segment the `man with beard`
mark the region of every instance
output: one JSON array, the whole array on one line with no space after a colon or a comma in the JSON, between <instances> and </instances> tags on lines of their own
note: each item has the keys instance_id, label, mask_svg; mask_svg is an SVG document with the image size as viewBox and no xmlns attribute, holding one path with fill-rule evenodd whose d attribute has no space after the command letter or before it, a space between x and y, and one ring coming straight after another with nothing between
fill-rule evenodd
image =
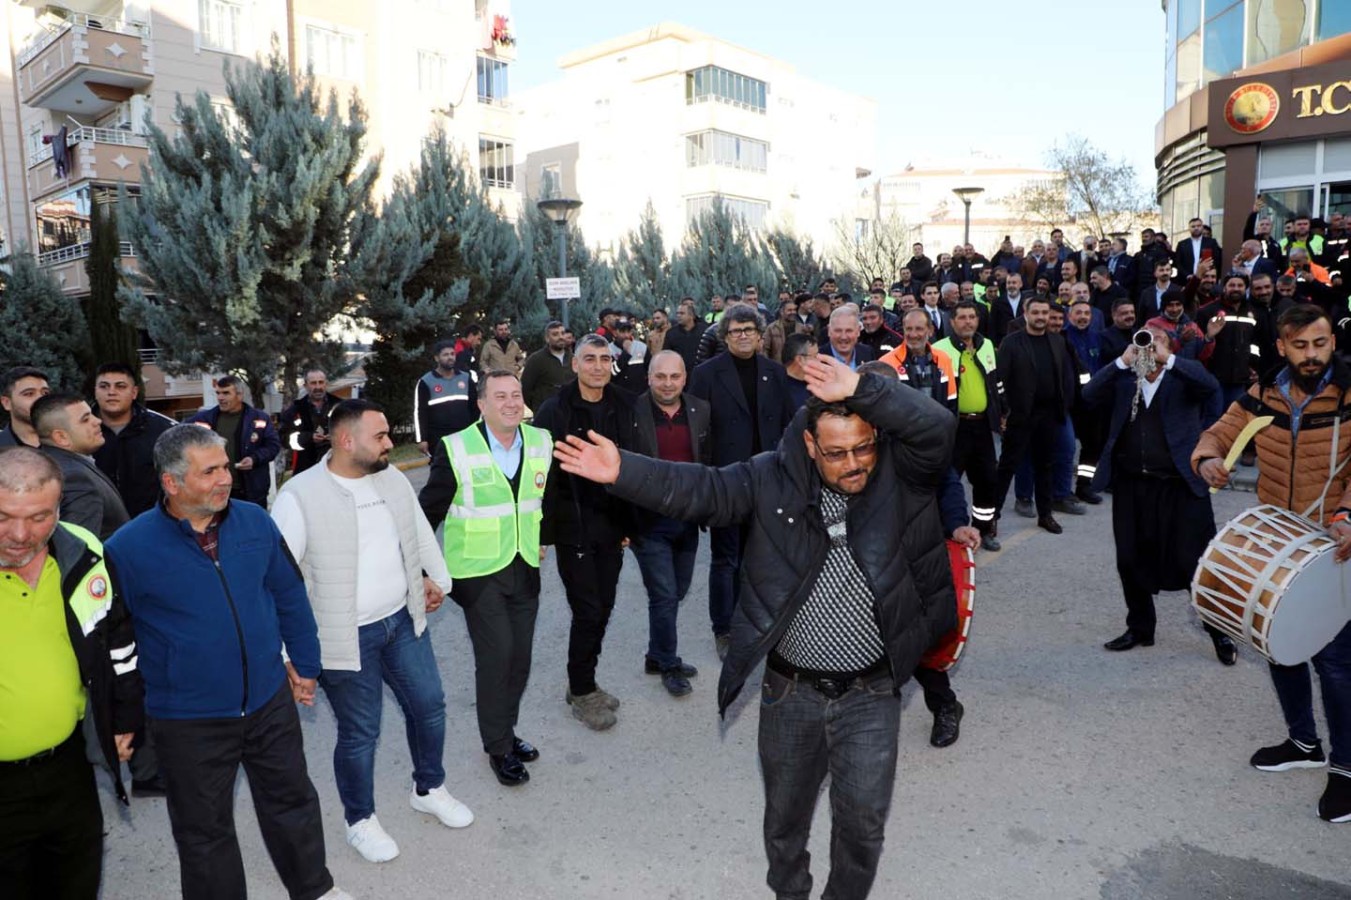
<instances>
[{"instance_id":1,"label":"man with beard","mask_svg":"<svg viewBox=\"0 0 1351 900\"><path fill-rule=\"evenodd\" d=\"M1150 327L1152 342L1146 351L1133 344L1114 363L1097 372L1083 391L1086 402L1105 407L1112 423L1095 486L1113 489L1113 527L1118 571L1127 607L1127 631L1103 646L1117 652L1154 644L1156 624L1154 597L1160 590L1186 591L1199 560L1216 529L1207 484L1191 470L1188 459L1203 426L1212 423L1221 412L1218 382L1198 362L1178 358L1172 351L1172 340L1166 330ZM1233 640L1211 626L1205 625L1221 663L1234 666L1238 654Z\"/></svg>"},{"instance_id":2,"label":"man with beard","mask_svg":"<svg viewBox=\"0 0 1351 900\"><path fill-rule=\"evenodd\" d=\"M898 692L932 639L955 624L955 602L936 490L947 469L956 425L954 417L921 393L871 374L861 375L824 354L807 367L812 399L776 451L721 469L665 462L619 451L611 441L573 438L554 450L565 471L607 485L619 496L660 513L700 523L750 523L744 570L745 590L719 686L719 709L724 712L766 656L759 720L759 757L765 788L764 838L769 864L767 883L779 898L807 898L813 890L807 848L811 822L825 775L831 772L831 869L823 897L866 898L876 876L895 779L900 706Z\"/></svg>"},{"instance_id":3,"label":"man with beard","mask_svg":"<svg viewBox=\"0 0 1351 900\"><path fill-rule=\"evenodd\" d=\"M498 369L504 369L514 372L519 378L526 355L512 336L511 323L507 318L494 323L492 339L483 344L478 362L481 374Z\"/></svg>"},{"instance_id":4,"label":"man with beard","mask_svg":"<svg viewBox=\"0 0 1351 900\"><path fill-rule=\"evenodd\" d=\"M410 803L415 810L437 817L447 828L468 826L473 814L444 788L445 701L425 617L440 607L451 582L434 535L404 474L389 467L390 436L386 419L379 405L360 399L341 402L330 414L331 448L324 464L308 470L286 482L271 512L302 575L321 636L319 681L333 708L338 734L334 755L335 783L344 809L347 842L368 862L385 862L399 855L399 848L375 816L374 777L384 684L389 685L403 712L413 766Z\"/></svg>"},{"instance_id":5,"label":"man with beard","mask_svg":"<svg viewBox=\"0 0 1351 900\"><path fill-rule=\"evenodd\" d=\"M281 439L291 452L291 468L294 474L299 474L317 463L329 449L328 416L342 398L328 392L328 379L323 369L313 368L304 373L305 395L294 401L280 416L282 427ZM100 416L105 415L100 402Z\"/></svg>"},{"instance_id":6,"label":"man with beard","mask_svg":"<svg viewBox=\"0 0 1351 900\"><path fill-rule=\"evenodd\" d=\"M1185 313L1181 295L1169 295L1161 315L1151 318L1145 324L1145 328L1160 329L1168 334L1172 347L1172 352L1185 359L1190 359L1205 363L1213 354L1215 345Z\"/></svg>"},{"instance_id":7,"label":"man with beard","mask_svg":"<svg viewBox=\"0 0 1351 900\"><path fill-rule=\"evenodd\" d=\"M433 348L434 367L420 378L415 388L414 425L414 438L423 454L430 455L444 436L467 427L475 419L477 370L472 368L459 368L454 341L443 340L436 343Z\"/></svg>"},{"instance_id":8,"label":"man with beard","mask_svg":"<svg viewBox=\"0 0 1351 900\"><path fill-rule=\"evenodd\" d=\"M1175 294L1182 298L1182 289L1172 279L1172 265L1170 260L1160 258L1154 263L1153 276L1153 283L1143 288L1138 294L1137 307L1137 319L1144 321L1161 315L1169 297Z\"/></svg>"},{"instance_id":9,"label":"man with beard","mask_svg":"<svg viewBox=\"0 0 1351 900\"><path fill-rule=\"evenodd\" d=\"M1260 359L1259 374L1264 374L1284 362L1276 348L1277 332L1276 324L1280 310L1276 303L1275 280L1271 275L1263 273L1253 277L1250 282L1250 293L1255 316L1258 320L1258 328Z\"/></svg>"},{"instance_id":10,"label":"man with beard","mask_svg":"<svg viewBox=\"0 0 1351 900\"><path fill-rule=\"evenodd\" d=\"M684 297L677 306L675 324L668 332L665 339L665 349L674 351L680 354L688 370L694 367L703 330L697 317L695 301L690 297ZM532 405L532 409L538 408Z\"/></svg>"},{"instance_id":11,"label":"man with beard","mask_svg":"<svg viewBox=\"0 0 1351 900\"><path fill-rule=\"evenodd\" d=\"M1102 332L1100 366L1119 357L1130 344L1136 328L1137 318L1135 306L1127 300L1117 300L1111 311L1111 325Z\"/></svg>"},{"instance_id":12,"label":"man with beard","mask_svg":"<svg viewBox=\"0 0 1351 900\"><path fill-rule=\"evenodd\" d=\"M1106 266L1099 265L1092 270L1089 276L1089 280L1092 288L1091 295L1094 305L1106 316L1110 314L1112 305L1118 298L1130 298L1129 294L1124 287L1114 281L1110 272Z\"/></svg>"},{"instance_id":13,"label":"man with beard","mask_svg":"<svg viewBox=\"0 0 1351 900\"><path fill-rule=\"evenodd\" d=\"M996 290L993 298L987 293L986 300L990 310L990 337L997 349L1009 331L1009 327L1015 319L1023 315L1023 307L1027 298L1023 295L1022 288L1023 281L1020 273L1009 273L1005 281L1005 290L1001 296Z\"/></svg>"},{"instance_id":14,"label":"man with beard","mask_svg":"<svg viewBox=\"0 0 1351 900\"><path fill-rule=\"evenodd\" d=\"M1248 279L1240 274L1232 274L1225 279L1223 297L1197 311L1197 324L1215 344L1214 350L1207 362L1207 366L1220 383L1225 408L1245 394L1256 376L1255 368L1260 367L1260 347L1256 315L1247 297Z\"/></svg>"},{"instance_id":15,"label":"man with beard","mask_svg":"<svg viewBox=\"0 0 1351 900\"><path fill-rule=\"evenodd\" d=\"M934 348L931 342L934 335L931 322L923 310L912 310L903 316L904 342L880 360L897 372L899 380L911 387L922 391L955 413L957 402L957 385L952 361L947 354Z\"/></svg>"},{"instance_id":16,"label":"man with beard","mask_svg":"<svg viewBox=\"0 0 1351 900\"><path fill-rule=\"evenodd\" d=\"M1222 250L1219 244L1214 238L1205 235L1205 224L1202 219L1193 217L1188 223L1189 237L1179 241L1173 260L1177 270L1179 279L1185 280L1200 271L1199 264L1207 259L1214 265L1224 259Z\"/></svg>"},{"instance_id":17,"label":"man with beard","mask_svg":"<svg viewBox=\"0 0 1351 900\"><path fill-rule=\"evenodd\" d=\"M8 426L0 431L0 449L17 446L39 447L39 440L30 417L31 408L36 401L50 392L49 379L43 371L30 366L19 366L10 369L0 376L0 403L9 419Z\"/></svg>"},{"instance_id":18,"label":"man with beard","mask_svg":"<svg viewBox=\"0 0 1351 900\"><path fill-rule=\"evenodd\" d=\"M521 386L525 401L530 410L538 410L548 398L574 377L571 370L572 354L567 344L562 323L558 321L551 321L545 325L545 346L531 354L527 359L521 377Z\"/></svg>"},{"instance_id":19,"label":"man with beard","mask_svg":"<svg viewBox=\"0 0 1351 900\"><path fill-rule=\"evenodd\" d=\"M1346 398L1351 390L1351 370L1335 353L1336 341L1326 312L1306 303L1283 312L1278 321L1280 348L1286 366L1265 376L1202 435L1190 458L1193 469L1213 488L1224 487L1230 477L1222 461L1242 428L1255 416L1274 415L1276 420L1258 433L1254 440L1260 464L1256 489L1259 501L1279 506L1323 524L1339 545L1334 556L1339 563L1351 556L1351 491L1347 491L1351 444L1343 435L1351 410ZM1270 664L1270 672L1289 732L1285 743L1257 750L1250 762L1256 769L1273 772L1332 765L1327 784L1318 806L1318 815L1328 822L1351 822L1351 624L1328 634L1329 643L1310 660L1319 675L1330 736L1330 748L1326 756L1318 737L1312 706L1312 686L1308 663L1289 666Z\"/></svg>"}]
</instances>

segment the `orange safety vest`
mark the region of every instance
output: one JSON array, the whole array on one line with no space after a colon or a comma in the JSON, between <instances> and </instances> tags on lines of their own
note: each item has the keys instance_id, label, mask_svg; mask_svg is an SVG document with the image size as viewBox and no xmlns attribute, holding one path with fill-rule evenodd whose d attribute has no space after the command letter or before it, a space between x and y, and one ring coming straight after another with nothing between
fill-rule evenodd
<instances>
[{"instance_id":1,"label":"orange safety vest","mask_svg":"<svg viewBox=\"0 0 1351 900\"><path fill-rule=\"evenodd\" d=\"M930 344L928 350L939 370L941 383L945 386L947 403L955 405L957 398L958 386L952 361L949 355ZM907 356L907 346L903 344L881 357L881 361L897 370L900 380L909 383L909 377L905 363Z\"/></svg>"}]
</instances>

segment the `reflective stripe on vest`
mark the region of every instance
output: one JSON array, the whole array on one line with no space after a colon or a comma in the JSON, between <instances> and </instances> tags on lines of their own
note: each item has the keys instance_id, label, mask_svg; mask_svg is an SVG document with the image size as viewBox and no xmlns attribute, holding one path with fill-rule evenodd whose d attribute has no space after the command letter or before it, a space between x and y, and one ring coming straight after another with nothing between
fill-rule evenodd
<instances>
[{"instance_id":1,"label":"reflective stripe on vest","mask_svg":"<svg viewBox=\"0 0 1351 900\"><path fill-rule=\"evenodd\" d=\"M511 484L494 459L478 423L443 438L458 487L445 519L444 550L447 566L452 578L488 576L509 566L518 553L529 565L539 568L539 534L542 517L542 500L551 460L552 440L546 431L527 425L520 426L523 444L518 491L514 497Z\"/></svg>"},{"instance_id":2,"label":"reflective stripe on vest","mask_svg":"<svg viewBox=\"0 0 1351 900\"><path fill-rule=\"evenodd\" d=\"M62 521L59 526L79 538L99 557L99 561L86 573L73 593L66 599L85 637L107 616L112 604L112 585L103 557L103 547L97 537L85 528Z\"/></svg>"}]
</instances>

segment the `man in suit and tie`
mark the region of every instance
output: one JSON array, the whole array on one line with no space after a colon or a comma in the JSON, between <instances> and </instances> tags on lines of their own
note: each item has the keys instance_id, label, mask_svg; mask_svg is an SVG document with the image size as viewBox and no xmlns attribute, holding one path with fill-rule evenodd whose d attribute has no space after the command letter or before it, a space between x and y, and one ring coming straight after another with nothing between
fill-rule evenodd
<instances>
[{"instance_id":1,"label":"man in suit and tie","mask_svg":"<svg viewBox=\"0 0 1351 900\"><path fill-rule=\"evenodd\" d=\"M1135 296L1137 286L1135 266L1133 258L1127 251L1127 240L1119 237L1112 240L1110 252L1105 263L1114 281L1122 285L1131 296Z\"/></svg>"},{"instance_id":2,"label":"man in suit and tie","mask_svg":"<svg viewBox=\"0 0 1351 900\"><path fill-rule=\"evenodd\" d=\"M720 467L747 460L761 452L775 450L794 413L785 369L759 352L767 324L753 307L739 306L726 312L719 326L728 350L695 368L688 393L707 402L710 412L711 464ZM738 572L744 540L742 525L712 528L710 532L709 605L711 623L719 656L725 655L730 639L731 619L739 593Z\"/></svg>"},{"instance_id":3,"label":"man in suit and tie","mask_svg":"<svg viewBox=\"0 0 1351 900\"><path fill-rule=\"evenodd\" d=\"M832 311L829 317L825 340L820 347L820 353L831 355L855 371L859 365L877 359L871 346L859 342L862 328L858 307L850 302Z\"/></svg>"},{"instance_id":4,"label":"man in suit and tie","mask_svg":"<svg viewBox=\"0 0 1351 900\"><path fill-rule=\"evenodd\" d=\"M1014 320L1023 315L1023 308L1030 295L1024 295L1022 290L1023 282L1020 273L1010 273L1005 281L1005 290L1002 297L997 290L986 294L990 311L989 318L989 336L997 348L1008 333Z\"/></svg>"},{"instance_id":5,"label":"man in suit and tie","mask_svg":"<svg viewBox=\"0 0 1351 900\"><path fill-rule=\"evenodd\" d=\"M950 318L950 313L944 309L940 301L941 295L940 285L935 281L930 281L924 285L921 291L921 309L929 317L933 330L933 339L938 340L952 336Z\"/></svg>"},{"instance_id":6,"label":"man in suit and tie","mask_svg":"<svg viewBox=\"0 0 1351 900\"><path fill-rule=\"evenodd\" d=\"M1162 315L1164 310L1172 296L1183 297L1183 290L1172 279L1173 264L1171 260L1161 257L1155 259L1153 267L1154 281L1140 291L1136 306L1136 321L1144 322Z\"/></svg>"},{"instance_id":7,"label":"man in suit and tie","mask_svg":"<svg viewBox=\"0 0 1351 900\"><path fill-rule=\"evenodd\" d=\"M1178 274L1178 280L1183 281L1195 274L1200 261L1208 258L1216 261L1217 266L1223 258L1220 244L1212 237L1206 236L1204 232L1205 224L1201 218L1192 218L1189 223L1189 236L1179 242L1174 255L1174 261Z\"/></svg>"},{"instance_id":8,"label":"man in suit and tie","mask_svg":"<svg viewBox=\"0 0 1351 900\"><path fill-rule=\"evenodd\" d=\"M104 442L101 422L84 399L72 393L50 393L33 404L31 417L41 445L41 451L55 461L62 472L64 481L60 510L61 520L86 528L104 542L130 518L116 486L99 470L92 457Z\"/></svg>"}]
</instances>

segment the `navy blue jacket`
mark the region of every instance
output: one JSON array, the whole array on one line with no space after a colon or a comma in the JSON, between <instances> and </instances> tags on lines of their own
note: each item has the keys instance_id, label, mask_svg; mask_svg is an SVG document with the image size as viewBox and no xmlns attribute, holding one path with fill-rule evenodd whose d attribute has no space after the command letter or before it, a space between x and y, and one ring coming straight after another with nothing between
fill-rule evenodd
<instances>
[{"instance_id":1,"label":"navy blue jacket","mask_svg":"<svg viewBox=\"0 0 1351 900\"><path fill-rule=\"evenodd\" d=\"M1208 486L1191 468L1191 454L1199 440L1201 432L1215 422L1224 412L1219 382L1200 362L1174 356L1172 368L1164 375L1151 404L1158 404L1170 455L1180 474L1198 497L1206 494ZM1137 382L1133 370L1123 370L1113 362L1098 371L1083 389L1083 399L1092 406L1111 404L1111 421L1108 439L1103 449L1092 484L1094 490L1101 490L1110 484L1113 451L1117 440L1128 421Z\"/></svg>"},{"instance_id":2,"label":"navy blue jacket","mask_svg":"<svg viewBox=\"0 0 1351 900\"><path fill-rule=\"evenodd\" d=\"M950 538L956 529L970 524L965 493L960 477L950 466L941 478L938 494L938 502L943 529L946 536Z\"/></svg>"},{"instance_id":3,"label":"navy blue jacket","mask_svg":"<svg viewBox=\"0 0 1351 900\"><path fill-rule=\"evenodd\" d=\"M781 365L757 353L757 421L752 423L732 354L725 351L695 368L687 392L709 402L712 445L712 465L723 466L750 459L753 453L752 427L758 429L760 450L766 452L775 450L784 431L792 420L796 409L791 399L786 371Z\"/></svg>"},{"instance_id":4,"label":"navy blue jacket","mask_svg":"<svg viewBox=\"0 0 1351 900\"><path fill-rule=\"evenodd\" d=\"M281 451L280 438L268 414L243 403L239 430L235 437L238 458L231 460L232 465L249 456L254 460L254 468L241 472L245 499L262 506L266 506L270 485L268 467ZM205 424L214 430L220 414L219 405L200 411L187 421L194 424Z\"/></svg>"},{"instance_id":5,"label":"navy blue jacket","mask_svg":"<svg viewBox=\"0 0 1351 900\"><path fill-rule=\"evenodd\" d=\"M172 518L159 504L120 528L105 545L107 557L133 621L149 715L165 719L237 718L261 708L288 681L281 652L283 644L299 676L313 678L321 671L317 628L302 577L269 514L257 505L232 500L219 526L219 565L201 549L188 522Z\"/></svg>"}]
</instances>

